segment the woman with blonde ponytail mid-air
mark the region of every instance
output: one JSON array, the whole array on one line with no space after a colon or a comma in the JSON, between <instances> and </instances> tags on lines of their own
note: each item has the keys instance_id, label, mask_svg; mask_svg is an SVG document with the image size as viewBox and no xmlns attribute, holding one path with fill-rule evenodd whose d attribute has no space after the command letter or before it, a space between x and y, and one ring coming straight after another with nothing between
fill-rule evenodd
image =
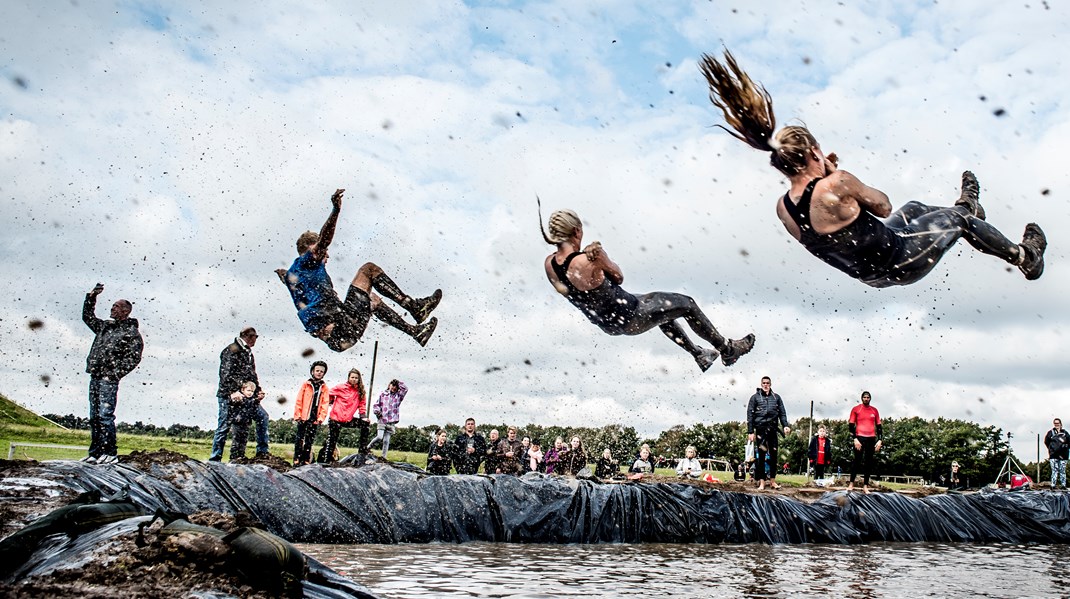
<instances>
[{"instance_id":1,"label":"woman with blonde ponytail mid-air","mask_svg":"<svg viewBox=\"0 0 1070 599\"><path fill-rule=\"evenodd\" d=\"M715 328L691 297L676 293L656 292L635 296L621 288L623 274L619 266L611 260L599 242L595 241L582 249L583 228L579 217L572 210L558 210L551 215L548 225L549 232L542 228L540 203L540 226L544 240L558 249L545 259L545 271L550 283L593 323L610 335L637 335L657 327L674 342L691 354L702 371L709 369L719 356L724 366L730 366L753 347L755 338L752 333L739 340L727 340ZM708 349L694 344L679 323L682 318L697 335L712 345L716 349Z\"/></svg>"},{"instance_id":2,"label":"woman with blonde ponytail mid-air","mask_svg":"<svg viewBox=\"0 0 1070 599\"><path fill-rule=\"evenodd\" d=\"M839 168L835 153L825 154L813 135L803 126L788 126L776 131L771 96L742 70L730 52L725 52L723 62L704 54L699 66L708 82L712 104L720 108L729 127L721 127L753 148L770 153L770 164L789 179L791 187L777 203L777 214L787 231L813 255L850 276L876 288L912 284L924 278L959 238L964 238L973 248L1017 266L1029 281L1043 275L1046 239L1038 224L1027 224L1021 243L1015 244L985 220L985 212L979 201L979 184L971 171L963 172L960 198L950 207L935 207L912 200L894 212L886 194L861 182L857 177Z\"/></svg>"}]
</instances>

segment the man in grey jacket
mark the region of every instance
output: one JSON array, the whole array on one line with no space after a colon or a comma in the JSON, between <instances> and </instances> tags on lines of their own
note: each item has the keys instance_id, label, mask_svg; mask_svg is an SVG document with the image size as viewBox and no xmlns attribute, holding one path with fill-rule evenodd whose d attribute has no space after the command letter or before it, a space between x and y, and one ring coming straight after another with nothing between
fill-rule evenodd
<instances>
[{"instance_id":1,"label":"man in grey jacket","mask_svg":"<svg viewBox=\"0 0 1070 599\"><path fill-rule=\"evenodd\" d=\"M778 421L785 435L790 433L784 405L780 396L771 390L771 378L764 375L761 380L761 386L749 400L747 416L748 440L754 443L756 448L755 455L756 460L754 476L759 482L758 490L764 490L767 475L773 489L781 488L775 481L778 451ZM768 475L766 473L766 455L772 460Z\"/></svg>"},{"instance_id":2,"label":"man in grey jacket","mask_svg":"<svg viewBox=\"0 0 1070 599\"><path fill-rule=\"evenodd\" d=\"M82 461L105 464L117 462L115 413L119 381L137 367L141 360L143 349L143 341L138 328L138 320L129 317L133 305L125 299L118 299L111 307L110 319L104 320L95 317L96 297L104 290L103 285L98 283L86 296L83 306L82 320L96 334L88 356L86 372L90 374L89 401L90 405L89 416L91 431L91 443L88 456Z\"/></svg>"}]
</instances>

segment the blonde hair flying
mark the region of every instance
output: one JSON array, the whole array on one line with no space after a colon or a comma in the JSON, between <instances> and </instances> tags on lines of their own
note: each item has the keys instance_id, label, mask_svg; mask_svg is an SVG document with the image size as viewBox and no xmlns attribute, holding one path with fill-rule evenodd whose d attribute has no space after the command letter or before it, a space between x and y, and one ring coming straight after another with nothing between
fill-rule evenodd
<instances>
[{"instance_id":1,"label":"blonde hair flying","mask_svg":"<svg viewBox=\"0 0 1070 599\"><path fill-rule=\"evenodd\" d=\"M803 171L806 166L806 151L818 145L815 138L804 126L788 126L773 135L776 125L771 96L761 84L756 82L741 68L732 54L725 49L723 64L708 54L703 54L699 67L708 82L710 101L721 110L725 120L734 130L718 125L734 137L761 151L771 152L770 164L789 177Z\"/></svg>"}]
</instances>

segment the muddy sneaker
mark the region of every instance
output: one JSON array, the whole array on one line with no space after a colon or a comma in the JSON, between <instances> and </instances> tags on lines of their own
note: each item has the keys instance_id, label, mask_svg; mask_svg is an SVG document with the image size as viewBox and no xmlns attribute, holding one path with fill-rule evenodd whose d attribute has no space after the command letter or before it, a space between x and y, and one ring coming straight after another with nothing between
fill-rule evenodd
<instances>
[{"instance_id":1,"label":"muddy sneaker","mask_svg":"<svg viewBox=\"0 0 1070 599\"><path fill-rule=\"evenodd\" d=\"M418 299L413 300L408 310L415 320L417 324L423 323L440 302L442 297L442 293L441 289L436 289L432 295L426 298Z\"/></svg>"},{"instance_id":2,"label":"muddy sneaker","mask_svg":"<svg viewBox=\"0 0 1070 599\"><path fill-rule=\"evenodd\" d=\"M755 335L749 334L741 339L729 341L727 349L721 352L721 359L724 366L732 366L742 356L747 353L753 348L755 341Z\"/></svg>"},{"instance_id":3,"label":"muddy sneaker","mask_svg":"<svg viewBox=\"0 0 1070 599\"><path fill-rule=\"evenodd\" d=\"M114 455L106 455L98 458L96 462L98 464L114 464L118 463L118 458Z\"/></svg>"},{"instance_id":4,"label":"muddy sneaker","mask_svg":"<svg viewBox=\"0 0 1070 599\"><path fill-rule=\"evenodd\" d=\"M979 202L979 185L975 175L969 170L963 172L962 177L961 192L960 199L954 203L957 206L962 206L968 209L971 214L982 220L986 220L986 214L984 209Z\"/></svg>"},{"instance_id":5,"label":"muddy sneaker","mask_svg":"<svg viewBox=\"0 0 1070 599\"><path fill-rule=\"evenodd\" d=\"M699 366L702 372L707 371L716 361L720 353L712 349L701 350L703 351L699 355L695 356L695 360Z\"/></svg>"},{"instance_id":6,"label":"muddy sneaker","mask_svg":"<svg viewBox=\"0 0 1070 599\"><path fill-rule=\"evenodd\" d=\"M1044 266L1044 254L1047 244L1045 234L1036 223L1028 223L1023 234L1023 239L1019 247L1025 254L1023 260L1017 265L1027 280L1036 280L1043 274Z\"/></svg>"},{"instance_id":7,"label":"muddy sneaker","mask_svg":"<svg viewBox=\"0 0 1070 599\"><path fill-rule=\"evenodd\" d=\"M93 464L97 463L97 458L92 456L86 456L79 460L81 462L86 463Z\"/></svg>"},{"instance_id":8,"label":"muddy sneaker","mask_svg":"<svg viewBox=\"0 0 1070 599\"><path fill-rule=\"evenodd\" d=\"M434 332L438 322L436 317L433 317L426 323L417 327L416 333L412 336L422 347L426 345Z\"/></svg>"}]
</instances>

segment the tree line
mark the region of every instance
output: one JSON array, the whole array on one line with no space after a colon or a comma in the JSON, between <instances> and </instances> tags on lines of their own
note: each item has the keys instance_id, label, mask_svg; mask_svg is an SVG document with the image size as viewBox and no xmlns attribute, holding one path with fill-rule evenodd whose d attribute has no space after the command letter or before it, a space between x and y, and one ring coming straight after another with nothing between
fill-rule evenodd
<instances>
[{"instance_id":1,"label":"tree line","mask_svg":"<svg viewBox=\"0 0 1070 599\"><path fill-rule=\"evenodd\" d=\"M933 482L947 474L953 461L960 463L960 474L976 487L994 481L1010 451L1009 443L1001 428L961 420L940 418L931 420L913 417L883 420L884 448L877 454L874 472L882 475L919 476ZM735 464L744 459L747 434L745 422L731 421L722 423L678 425L660 433L656 438L641 438L634 427L615 424L599 427L568 427L531 424L518 428L518 437L529 437L546 448L558 437L568 440L579 435L592 461L607 447L622 464L632 461L642 443L650 444L653 456L662 456L674 460L683 456L687 446L694 445L700 457L724 459ZM806 417L795 420L790 434L781 439L777 467L787 463L792 473L802 473L806 466L810 427L815 435L818 425L825 425L833 445L832 472L838 467L848 473L853 455L847 421L834 419L812 420ZM214 430L179 424L163 427L139 422L117 424L117 431L126 434L167 437L178 440L211 438ZM442 426L398 426L391 439L391 449L399 451L426 453L430 447L432 436ZM276 419L269 423L269 440L274 443L292 443L296 424L290 419ZM89 419L69 414L65 416L47 414L46 418L69 428L89 430ZM343 429L338 445L355 448L359 442L357 429ZM482 424L476 428L485 437L496 428L504 439L508 424ZM451 440L459 434L462 426L448 423L444 428ZM327 426L322 426L316 441L317 446L325 439ZM1036 463L1022 463L1027 473L1036 473ZM1049 465L1043 460L1041 476L1050 476Z\"/></svg>"}]
</instances>

